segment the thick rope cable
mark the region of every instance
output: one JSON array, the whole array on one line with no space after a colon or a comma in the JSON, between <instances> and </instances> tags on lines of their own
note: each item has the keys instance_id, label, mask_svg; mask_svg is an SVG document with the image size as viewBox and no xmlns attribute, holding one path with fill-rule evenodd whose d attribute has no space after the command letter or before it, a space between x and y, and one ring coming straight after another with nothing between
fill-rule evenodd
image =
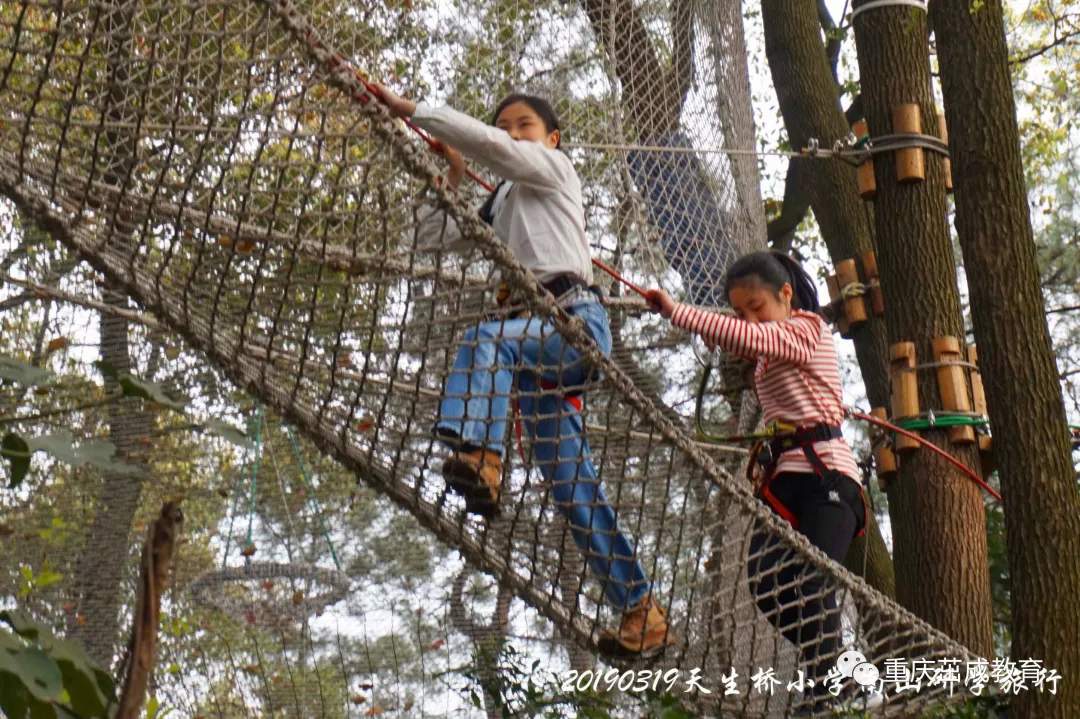
<instances>
[{"instance_id":1,"label":"thick rope cable","mask_svg":"<svg viewBox=\"0 0 1080 719\"><path fill-rule=\"evenodd\" d=\"M715 447L696 440L662 393L643 390L619 361L646 347L623 347L614 362L600 353L578 319L564 312L476 218L475 207L444 192L440 162L404 123L391 119L350 67L328 67L342 82L309 71L312 49L279 29L276 6L245 2L204 18L198 3L188 21L192 38L204 37L211 68L213 47L228 45L230 62L223 75L187 77L186 50L170 12L188 19L190 10L162 6L161 32L144 34L155 68L137 87L121 122L70 131L52 96L64 96L72 67L16 63L18 86L44 99L14 103L15 123L31 118L0 147L0 189L67 247L74 248L160 322L157 331L181 333L189 349L340 462L478 569L495 576L577 644L592 649L605 608L598 576L568 591L561 582L572 569L561 559L566 540L541 529L557 507L545 487L511 460L503 506L514 503L514 518L487 523L471 518L438 478L440 454L429 424L464 328L485 320L496 272L522 293L522 305L604 374L584 421L598 471L655 587L686 639L663 663L690 667L738 653L740 661L791 654L748 595L727 603L716 593L747 589L746 555L751 530L794 548L783 565L801 564L821 570L859 612L854 641L876 656L971 656L854 580L780 524L735 479L707 462ZM684 274L720 260L685 244L663 246L669 265L655 266L632 243L649 243L668 219L633 214L642 201L673 215L690 236L728 216L722 211L700 223L710 198L679 196L690 175L718 179L725 167L656 157L619 181L595 177L594 159L574 153L587 183L596 179L601 216L609 196L631 204L610 228L620 262L642 277L675 271L715 287L715 276ZM477 250L464 263L421 245L419 210L433 199ZM135 171L104 184L98 141L119 136L145 148ZM66 5L56 10L56 37L84 36L84 26ZM178 124L158 123L174 95L208 99L191 113L174 108ZM618 305L629 313L645 305L643 289L599 268L635 298ZM80 73L73 91L95 97L103 80ZM335 89L370 98L356 113ZM899 697L905 709L945 694L936 690L923 697ZM651 346L681 352L676 332ZM729 636L713 636L712 620L739 628ZM367 53L369 41L344 38L344 45ZM329 539L322 508L315 508L322 535ZM291 6L303 30L309 19ZM623 171L633 158L613 158ZM642 182L657 191L641 198ZM649 140L684 142L661 134ZM3 76L0 92L12 91Z\"/></svg>"},{"instance_id":2,"label":"thick rope cable","mask_svg":"<svg viewBox=\"0 0 1080 719\"><path fill-rule=\"evenodd\" d=\"M850 416L867 422L896 433L915 441L943 458L956 468L999 502L1003 501L1001 495L983 480L971 469L941 448L917 434L909 431L890 422L848 407Z\"/></svg>"},{"instance_id":3,"label":"thick rope cable","mask_svg":"<svg viewBox=\"0 0 1080 719\"><path fill-rule=\"evenodd\" d=\"M248 520L244 550L246 560L250 562L250 551L253 546L253 530L256 501L258 489L258 477L262 456L262 433L265 420L261 403L256 411L256 422L254 440L255 445L248 496Z\"/></svg>"},{"instance_id":4,"label":"thick rope cable","mask_svg":"<svg viewBox=\"0 0 1080 719\"><path fill-rule=\"evenodd\" d=\"M442 176L401 133L386 130L393 120L382 103L370 103L371 96L341 56L330 51L290 0L260 0L268 4L289 30L328 72L333 83L358 102L360 111L372 117L375 132L386 138L405 166L419 177L424 178L456 222L463 236L475 242L483 254L503 267L510 281L522 291L535 314L552 322L558 332L590 362L603 371L608 381L631 406L653 422L659 432L693 460L704 472L709 481L721 487L770 531L797 549L809 564L839 580L871 607L889 612L955 649L962 656L970 656L971 652L867 585L864 581L830 559L807 539L761 505L744 486L719 467L678 428L652 405L614 363L600 352L579 319L562 313L532 274L525 270L509 250L495 238L491 230L462 199L447 191L437 179Z\"/></svg>"}]
</instances>

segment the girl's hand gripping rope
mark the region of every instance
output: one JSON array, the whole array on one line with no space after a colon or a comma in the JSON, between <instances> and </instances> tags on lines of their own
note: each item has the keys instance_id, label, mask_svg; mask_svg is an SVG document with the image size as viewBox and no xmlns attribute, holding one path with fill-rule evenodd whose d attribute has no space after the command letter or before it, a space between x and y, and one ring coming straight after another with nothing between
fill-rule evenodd
<instances>
[{"instance_id":1,"label":"girl's hand gripping rope","mask_svg":"<svg viewBox=\"0 0 1080 719\"><path fill-rule=\"evenodd\" d=\"M375 82L370 82L369 85L376 93L381 101L386 105L389 110L395 117L406 118L410 117L415 113L416 107L416 102L402 97L398 95L381 83Z\"/></svg>"},{"instance_id":2,"label":"girl's hand gripping rope","mask_svg":"<svg viewBox=\"0 0 1080 719\"><path fill-rule=\"evenodd\" d=\"M675 303L668 293L662 289L652 289L645 292L645 298L651 309L666 318L670 318L675 310Z\"/></svg>"},{"instance_id":3,"label":"girl's hand gripping rope","mask_svg":"<svg viewBox=\"0 0 1080 719\"><path fill-rule=\"evenodd\" d=\"M466 172L466 168L465 161L461 153L451 146L440 141L436 141L437 145L433 148L442 155L449 162L449 169L446 176L446 180L447 186L451 189L457 189L459 186Z\"/></svg>"},{"instance_id":4,"label":"girl's hand gripping rope","mask_svg":"<svg viewBox=\"0 0 1080 719\"><path fill-rule=\"evenodd\" d=\"M645 292L644 296L651 309L666 318L670 319L676 307L676 303L664 289L653 289ZM701 337L709 351L714 351L716 348L716 344L705 337Z\"/></svg>"}]
</instances>

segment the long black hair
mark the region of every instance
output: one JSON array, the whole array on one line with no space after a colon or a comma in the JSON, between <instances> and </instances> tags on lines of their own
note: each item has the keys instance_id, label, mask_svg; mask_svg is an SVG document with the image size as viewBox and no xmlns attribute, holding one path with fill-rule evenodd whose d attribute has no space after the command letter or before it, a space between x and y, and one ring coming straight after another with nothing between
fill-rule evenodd
<instances>
[{"instance_id":1,"label":"long black hair","mask_svg":"<svg viewBox=\"0 0 1080 719\"><path fill-rule=\"evenodd\" d=\"M525 104L536 113L545 126L547 134L560 130L560 138L556 145L557 150L561 144L561 126L560 121L552 106L546 99L532 95L520 93L512 93L503 98L496 107L491 117L490 124L494 125L503 111L510 105L520 102ZM480 209L479 214L482 220L490 225L493 221L493 211L496 195L504 182L500 182L490 194Z\"/></svg>"},{"instance_id":2,"label":"long black hair","mask_svg":"<svg viewBox=\"0 0 1080 719\"><path fill-rule=\"evenodd\" d=\"M821 311L816 288L812 279L799 263L788 255L774 250L754 252L741 257L733 263L727 272L725 282L725 295L729 295L734 285L755 279L778 293L785 283L790 284L793 290L792 303L793 308L817 313Z\"/></svg>"}]
</instances>

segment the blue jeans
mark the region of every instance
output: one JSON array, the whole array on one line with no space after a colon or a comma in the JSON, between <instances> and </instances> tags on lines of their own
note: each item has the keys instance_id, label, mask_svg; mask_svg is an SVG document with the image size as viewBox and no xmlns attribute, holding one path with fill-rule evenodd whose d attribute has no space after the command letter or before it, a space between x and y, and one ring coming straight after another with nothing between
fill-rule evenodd
<instances>
[{"instance_id":1,"label":"blue jeans","mask_svg":"<svg viewBox=\"0 0 1080 719\"><path fill-rule=\"evenodd\" d=\"M510 403L516 375L520 415L532 442L534 461L551 487L557 505L569 522L572 534L611 603L620 610L637 604L651 589L632 545L618 529L615 512L607 501L590 456L581 413L562 396L589 381L592 369L575 348L567 344L551 323L538 318L487 321L467 329L446 384L435 431L443 437L456 437L464 446L483 447L502 455L510 417ZM606 310L592 295L586 295L567 311L581 318L602 352L611 353L611 337ZM540 380L559 389L543 390Z\"/></svg>"}]
</instances>

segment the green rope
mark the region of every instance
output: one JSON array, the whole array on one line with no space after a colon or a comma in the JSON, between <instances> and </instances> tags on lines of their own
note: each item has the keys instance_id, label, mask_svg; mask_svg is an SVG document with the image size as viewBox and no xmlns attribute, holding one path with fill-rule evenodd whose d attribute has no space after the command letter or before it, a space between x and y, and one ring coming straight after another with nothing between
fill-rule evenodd
<instances>
[{"instance_id":1,"label":"green rope","mask_svg":"<svg viewBox=\"0 0 1080 719\"><path fill-rule=\"evenodd\" d=\"M233 497L232 506L229 512L229 525L226 536L226 544L222 562L222 570L226 567L231 544L232 534L235 522L237 506L241 492L233 490ZM245 454L245 460L240 472L241 478L246 471L248 459ZM249 433L251 430L249 421L249 423Z\"/></svg>"},{"instance_id":2,"label":"green rope","mask_svg":"<svg viewBox=\"0 0 1080 719\"><path fill-rule=\"evenodd\" d=\"M703 442L717 444L725 444L743 442L751 442L766 439L771 439L784 434L791 434L795 428L776 422L769 423L762 431L748 434L718 435L710 433L704 426L703 411L703 401L709 378L713 367L710 363L703 366L703 372L698 387L695 403L695 420L696 438Z\"/></svg>"},{"instance_id":3,"label":"green rope","mask_svg":"<svg viewBox=\"0 0 1080 719\"><path fill-rule=\"evenodd\" d=\"M260 403L257 410L254 443L255 441L255 457L252 468L251 479L249 485L249 499L248 522L245 547L251 546L253 542L253 525L257 488L258 471L260 467L262 455L262 431L264 422L263 409Z\"/></svg>"},{"instance_id":4,"label":"green rope","mask_svg":"<svg viewBox=\"0 0 1080 719\"><path fill-rule=\"evenodd\" d=\"M935 412L926 417L914 417L890 420L896 426L909 431L919 431L964 426L973 426L978 427L987 425L989 421L985 416L962 413L943 412L937 413Z\"/></svg>"},{"instance_id":5,"label":"green rope","mask_svg":"<svg viewBox=\"0 0 1080 719\"><path fill-rule=\"evenodd\" d=\"M226 543L222 561L222 569L226 568L228 559L236 516L241 492L234 490L232 505L229 512L229 525L226 536ZM247 435L250 436L257 433L256 416L249 416L247 426ZM251 454L254 450L254 448L246 453L243 465L238 476L241 477L246 473L251 459Z\"/></svg>"},{"instance_id":6,"label":"green rope","mask_svg":"<svg viewBox=\"0 0 1080 719\"><path fill-rule=\"evenodd\" d=\"M291 427L286 427L286 432L291 444L296 461L301 471L307 492L311 510L315 515L318 521L336 568L341 572L341 567L333 543L326 525L324 516L306 467L301 455L299 447Z\"/></svg>"}]
</instances>

